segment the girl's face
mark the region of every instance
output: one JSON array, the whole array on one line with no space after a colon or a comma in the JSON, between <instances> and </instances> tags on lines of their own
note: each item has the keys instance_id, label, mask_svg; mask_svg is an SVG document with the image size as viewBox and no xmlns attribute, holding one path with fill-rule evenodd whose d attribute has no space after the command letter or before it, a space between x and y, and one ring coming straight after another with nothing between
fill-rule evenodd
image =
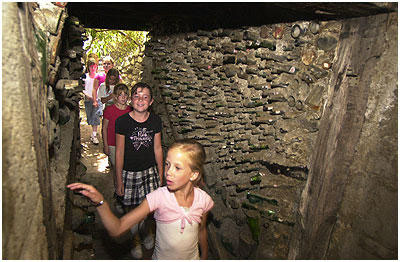
<instances>
[{"instance_id":1,"label":"girl's face","mask_svg":"<svg viewBox=\"0 0 400 262\"><path fill-rule=\"evenodd\" d=\"M91 64L89 67L89 72L97 72L97 68L98 68L97 64Z\"/></svg>"},{"instance_id":2,"label":"girl's face","mask_svg":"<svg viewBox=\"0 0 400 262\"><path fill-rule=\"evenodd\" d=\"M172 191L177 191L192 186L190 182L191 180L196 178L198 174L197 172L193 172L189 165L189 158L185 155L183 151L177 148L173 148L168 151L165 163L165 173L167 185L168 189Z\"/></svg>"},{"instance_id":3,"label":"girl's face","mask_svg":"<svg viewBox=\"0 0 400 262\"><path fill-rule=\"evenodd\" d=\"M128 94L124 92L120 92L118 96L116 96L116 103L120 104L121 105L125 105L127 103L128 99Z\"/></svg>"},{"instance_id":4,"label":"girl's face","mask_svg":"<svg viewBox=\"0 0 400 262\"><path fill-rule=\"evenodd\" d=\"M109 83L110 85L114 85L117 84L119 79L117 78L118 77L113 75L109 77Z\"/></svg>"},{"instance_id":5,"label":"girl's face","mask_svg":"<svg viewBox=\"0 0 400 262\"><path fill-rule=\"evenodd\" d=\"M113 69L113 63L110 61L104 61L103 63L103 67L106 74L112 67Z\"/></svg>"},{"instance_id":6,"label":"girl's face","mask_svg":"<svg viewBox=\"0 0 400 262\"><path fill-rule=\"evenodd\" d=\"M150 91L148 88L138 88L136 91L136 93L132 95L131 102L134 111L142 113L147 111L149 107L153 103L153 99L151 98Z\"/></svg>"}]
</instances>

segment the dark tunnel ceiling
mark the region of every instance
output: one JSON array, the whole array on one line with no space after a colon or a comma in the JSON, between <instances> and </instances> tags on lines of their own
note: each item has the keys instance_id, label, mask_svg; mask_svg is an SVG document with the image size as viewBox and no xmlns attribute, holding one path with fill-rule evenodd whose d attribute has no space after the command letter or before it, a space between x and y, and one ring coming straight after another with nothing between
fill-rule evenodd
<instances>
[{"instance_id":1,"label":"dark tunnel ceiling","mask_svg":"<svg viewBox=\"0 0 400 262\"><path fill-rule=\"evenodd\" d=\"M117 29L126 30L149 31L159 23L185 23L190 30L225 28L235 28L243 26L257 26L265 24L300 21L343 19L356 17L367 16L390 12L397 11L397 2L368 3L334 2L252 2L248 3L240 2L120 2L111 3L101 2L70 2L67 6L69 15L78 17L80 21L85 27L92 28Z\"/></svg>"}]
</instances>

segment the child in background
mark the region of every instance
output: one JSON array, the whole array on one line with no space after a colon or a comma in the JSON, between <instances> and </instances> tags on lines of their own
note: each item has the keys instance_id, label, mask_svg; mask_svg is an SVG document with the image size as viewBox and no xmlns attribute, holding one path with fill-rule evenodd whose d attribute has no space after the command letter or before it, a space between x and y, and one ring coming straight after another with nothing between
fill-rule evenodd
<instances>
[{"instance_id":1,"label":"child in background","mask_svg":"<svg viewBox=\"0 0 400 262\"><path fill-rule=\"evenodd\" d=\"M104 152L108 157L112 167L113 167L113 178L115 189L116 187L115 164L115 149L116 145L115 140L115 122L118 117L130 112L133 109L127 105L129 90L127 86L123 83L119 83L114 87L113 94L115 103L105 108L103 115L103 121L102 130L103 138ZM115 195L117 201L116 204L116 208L119 213L123 213L122 204L120 199ZM115 69L110 69L108 77Z\"/></svg>"},{"instance_id":2,"label":"child in background","mask_svg":"<svg viewBox=\"0 0 400 262\"><path fill-rule=\"evenodd\" d=\"M131 104L133 111L118 118L115 125L116 139L116 173L117 183L116 194L123 197L123 205L125 210L128 211L138 206L143 201L147 194L157 189L162 184L163 166L163 153L161 143L161 133L162 123L160 117L150 111L150 107L154 101L151 88L146 83L136 83L131 90ZM144 238L143 243L146 249L152 248L154 244L154 237L150 230L151 228L150 219L146 219L144 223L140 223L140 235ZM131 251L132 257L139 258L143 256L139 236L136 232L138 227L135 227L131 230L134 235L134 246Z\"/></svg>"},{"instance_id":3,"label":"child in background","mask_svg":"<svg viewBox=\"0 0 400 262\"><path fill-rule=\"evenodd\" d=\"M108 74L109 70L113 68L114 67L114 63L113 59L109 56L107 56L102 59L103 61L103 66L104 72L97 74L94 81L96 87L98 88L106 79L106 75ZM97 92L98 90L96 88L96 92L93 92L93 96L95 99L95 101L98 101L97 96ZM97 106L96 104L95 106Z\"/></svg>"},{"instance_id":4,"label":"child in background","mask_svg":"<svg viewBox=\"0 0 400 262\"><path fill-rule=\"evenodd\" d=\"M102 84L105 80L109 70L113 68L114 67L114 63L113 59L109 56L107 56L102 59L103 63L102 63L104 71L104 72L98 74L98 76L96 78L97 82L98 80L98 85Z\"/></svg>"},{"instance_id":5,"label":"child in background","mask_svg":"<svg viewBox=\"0 0 400 262\"><path fill-rule=\"evenodd\" d=\"M101 194L92 186L78 183L67 185L72 190L81 190L80 193L89 198L92 202L97 203L97 209L105 227L111 236L119 236L141 220L153 211L157 223L156 242L152 259L162 260L171 259L208 259L208 248L206 224L207 216L214 203L210 196L204 191L197 187L197 183L202 179L205 160L205 152L201 144L193 140L182 140L174 143L168 150L165 165L165 175L167 182L167 186L162 187L147 195L145 200L137 207L119 219L113 215L108 205Z\"/></svg>"},{"instance_id":6,"label":"child in background","mask_svg":"<svg viewBox=\"0 0 400 262\"><path fill-rule=\"evenodd\" d=\"M85 100L84 102L88 125L92 126L92 134L90 139L96 146L99 142L97 138L97 129L100 124L100 119L99 106L95 106L95 104L98 105L98 101L93 96L94 91L97 90L97 86L95 89L95 79L97 71L97 60L93 57L89 57L86 67L87 71L85 81L85 89L83 92L85 96Z\"/></svg>"},{"instance_id":7,"label":"child in background","mask_svg":"<svg viewBox=\"0 0 400 262\"><path fill-rule=\"evenodd\" d=\"M124 114L129 113L133 109L129 106L127 106L128 97L129 89L124 83L120 83L115 86L113 93L115 103L104 110L103 124L102 127L103 139L104 149L104 153L109 156L112 166L115 167L115 145L116 147L115 138L115 123L116 119ZM114 182L116 181L114 178Z\"/></svg>"},{"instance_id":8,"label":"child in background","mask_svg":"<svg viewBox=\"0 0 400 262\"><path fill-rule=\"evenodd\" d=\"M120 82L119 73L118 69L112 68L108 71L108 72L106 76L105 82L100 85L98 93L98 97L99 97L103 105L106 106L112 105L113 101L113 94L114 86L118 83Z\"/></svg>"}]
</instances>

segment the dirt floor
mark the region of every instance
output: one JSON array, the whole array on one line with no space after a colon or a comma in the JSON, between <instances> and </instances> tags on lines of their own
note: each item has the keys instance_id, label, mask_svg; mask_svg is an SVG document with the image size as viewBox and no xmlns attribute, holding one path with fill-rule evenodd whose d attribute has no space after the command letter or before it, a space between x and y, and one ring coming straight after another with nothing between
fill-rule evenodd
<instances>
[{"instance_id":1,"label":"dirt floor","mask_svg":"<svg viewBox=\"0 0 400 262\"><path fill-rule=\"evenodd\" d=\"M81 133L82 155L81 161L87 168L86 174L81 178L82 182L91 184L97 188L102 193L116 215L120 217L114 206L115 203L113 197L114 187L112 175L112 170L108 163L108 157L103 153L103 149L101 135L101 124L98 128L98 134L99 144L95 145L90 141L90 137L92 129L87 123L83 104L82 102L80 113L81 121L80 125ZM130 255L130 250L132 247L132 234L128 232L118 239L110 237L103 225L99 216L96 211L94 226L90 227L92 228L91 233L93 241L92 245L94 253L87 259L106 260L112 260L116 259L121 260L130 260L135 259ZM153 250L147 250L142 246L144 256L143 259L150 260Z\"/></svg>"}]
</instances>

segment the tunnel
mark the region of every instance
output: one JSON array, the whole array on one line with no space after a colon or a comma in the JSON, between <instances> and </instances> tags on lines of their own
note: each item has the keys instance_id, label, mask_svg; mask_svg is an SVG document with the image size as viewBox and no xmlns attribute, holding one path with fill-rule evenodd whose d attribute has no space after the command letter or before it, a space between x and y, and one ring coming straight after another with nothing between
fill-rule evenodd
<instances>
[{"instance_id":1,"label":"tunnel","mask_svg":"<svg viewBox=\"0 0 400 262\"><path fill-rule=\"evenodd\" d=\"M162 118L162 141L164 150L177 139L194 138L206 148L205 189L215 202L207 223L210 259L260 259L265 260L302 259L398 259L397 133L398 33L397 3L266 2L116 3L95 2L13 3L2 3L3 49L2 147L3 151L2 207L3 212L2 259L89 259L82 252L92 241L90 236L76 230L74 219L91 219L87 214L95 214L95 208L65 188L68 183L84 178L88 167L82 164L82 147L80 107L82 96L82 73L85 54L82 48L85 28L149 31L150 37L141 56L140 80L151 86L155 95L153 110Z\"/></svg>"}]
</instances>

